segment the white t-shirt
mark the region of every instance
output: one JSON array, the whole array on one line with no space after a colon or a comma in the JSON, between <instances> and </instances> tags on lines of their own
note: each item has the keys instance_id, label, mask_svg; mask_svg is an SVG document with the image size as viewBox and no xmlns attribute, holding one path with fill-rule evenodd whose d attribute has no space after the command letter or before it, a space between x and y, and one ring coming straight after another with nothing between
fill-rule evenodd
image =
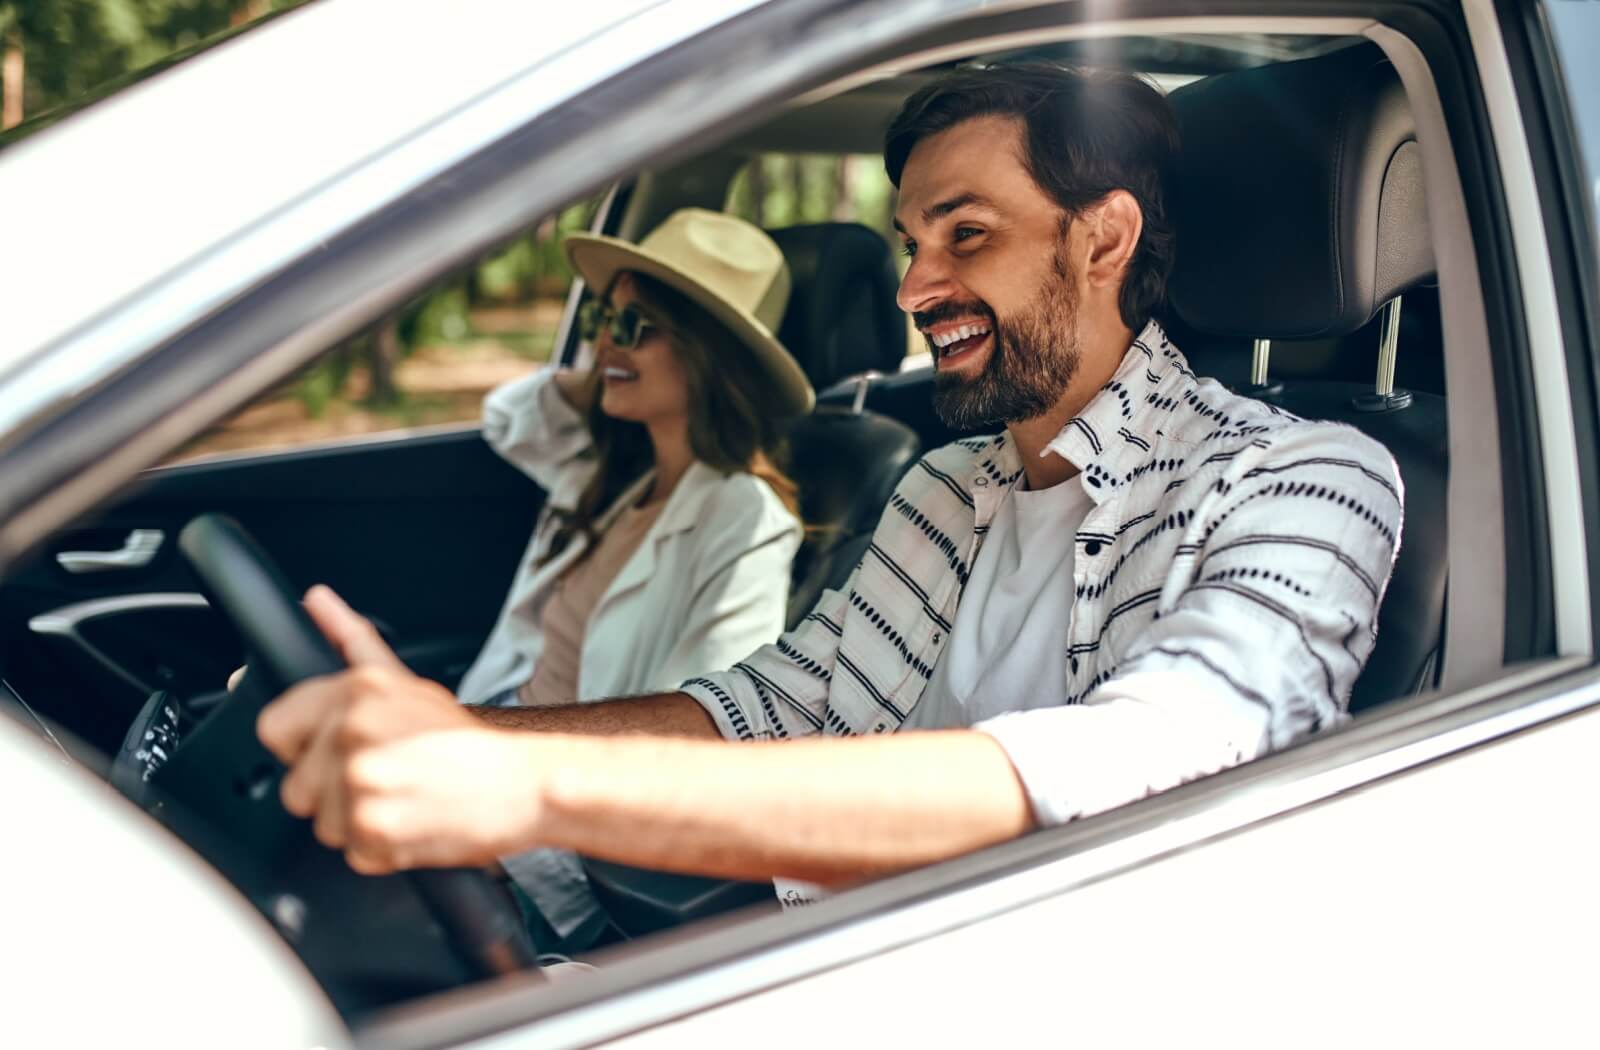
<instances>
[{"instance_id":1,"label":"white t-shirt","mask_svg":"<svg viewBox=\"0 0 1600 1050\"><path fill-rule=\"evenodd\" d=\"M1045 655L1065 653L1074 598L1074 555L1077 532L1094 504L1076 477L1042 491L1016 489L998 508L963 591L950 636L925 692L901 727L905 730L963 728L1007 712L1059 706L1067 695L1066 660Z\"/></svg>"},{"instance_id":2,"label":"white t-shirt","mask_svg":"<svg viewBox=\"0 0 1600 1050\"><path fill-rule=\"evenodd\" d=\"M950 634L929 684L901 727L901 731L965 728L1005 713L1060 706L1068 694L1065 659L1040 656L1065 653L1075 595L1074 556L1077 532L1094 504L1077 476L1042 491L1015 489L997 510L962 593ZM776 878L777 894L785 909L806 905L829 894L816 884Z\"/></svg>"}]
</instances>

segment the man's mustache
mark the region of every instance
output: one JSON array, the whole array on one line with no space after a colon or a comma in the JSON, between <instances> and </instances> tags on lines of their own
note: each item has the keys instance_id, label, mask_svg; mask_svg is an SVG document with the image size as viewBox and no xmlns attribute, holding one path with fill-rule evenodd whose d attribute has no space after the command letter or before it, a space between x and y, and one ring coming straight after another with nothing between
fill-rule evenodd
<instances>
[{"instance_id":1,"label":"man's mustache","mask_svg":"<svg viewBox=\"0 0 1600 1050\"><path fill-rule=\"evenodd\" d=\"M924 330L933 325L948 321L966 318L979 317L987 318L991 322L995 321L993 311L980 301L973 301L969 303L951 302L942 303L926 311L912 312L912 319L917 328Z\"/></svg>"}]
</instances>

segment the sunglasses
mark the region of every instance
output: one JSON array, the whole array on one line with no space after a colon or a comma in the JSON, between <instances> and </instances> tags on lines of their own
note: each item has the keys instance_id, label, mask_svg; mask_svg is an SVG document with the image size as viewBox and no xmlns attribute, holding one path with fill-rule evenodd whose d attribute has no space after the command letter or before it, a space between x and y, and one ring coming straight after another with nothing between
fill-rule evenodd
<instances>
[{"instance_id":1,"label":"sunglasses","mask_svg":"<svg viewBox=\"0 0 1600 1050\"><path fill-rule=\"evenodd\" d=\"M583 341L593 343L605 329L609 332L612 342L618 349L631 350L635 348L653 332L658 330L658 326L649 321L637 307L631 304L615 310L599 300L591 300L583 303L578 316L578 334Z\"/></svg>"}]
</instances>

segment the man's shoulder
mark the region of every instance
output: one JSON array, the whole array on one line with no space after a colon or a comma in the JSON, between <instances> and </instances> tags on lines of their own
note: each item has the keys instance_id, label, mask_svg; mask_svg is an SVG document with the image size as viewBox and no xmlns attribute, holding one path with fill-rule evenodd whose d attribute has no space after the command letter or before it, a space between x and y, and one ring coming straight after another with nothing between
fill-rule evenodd
<instances>
[{"instance_id":1,"label":"man's shoulder","mask_svg":"<svg viewBox=\"0 0 1600 1050\"><path fill-rule=\"evenodd\" d=\"M902 479L899 488L902 492L931 485L955 485L960 488L976 473L983 469L982 464L996 459L1004 442L1004 434L964 437L925 452Z\"/></svg>"},{"instance_id":2,"label":"man's shoulder","mask_svg":"<svg viewBox=\"0 0 1600 1050\"><path fill-rule=\"evenodd\" d=\"M1304 418L1264 401L1233 392L1216 380L1198 377L1189 397L1191 411L1164 435L1171 440L1206 448L1210 452L1255 449L1252 459L1274 459L1286 454L1303 455L1324 451L1329 454L1357 458L1390 474L1396 473L1392 457L1384 445L1348 423Z\"/></svg>"}]
</instances>

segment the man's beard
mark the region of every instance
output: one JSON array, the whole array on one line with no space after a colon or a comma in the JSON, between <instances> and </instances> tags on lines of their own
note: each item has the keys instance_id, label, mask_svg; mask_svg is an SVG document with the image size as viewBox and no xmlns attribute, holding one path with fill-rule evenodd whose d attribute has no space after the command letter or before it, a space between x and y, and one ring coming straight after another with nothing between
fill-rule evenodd
<instances>
[{"instance_id":1,"label":"man's beard","mask_svg":"<svg viewBox=\"0 0 1600 1050\"><path fill-rule=\"evenodd\" d=\"M943 304L931 311L914 315L919 327L953 317L986 316L990 325L992 345L988 359L979 375L969 378L953 373L936 373L933 408L946 426L963 431L1038 418L1059 402L1079 368L1080 356L1074 288L1064 258L1058 252L1036 298L1019 316L1002 322L985 303Z\"/></svg>"}]
</instances>

